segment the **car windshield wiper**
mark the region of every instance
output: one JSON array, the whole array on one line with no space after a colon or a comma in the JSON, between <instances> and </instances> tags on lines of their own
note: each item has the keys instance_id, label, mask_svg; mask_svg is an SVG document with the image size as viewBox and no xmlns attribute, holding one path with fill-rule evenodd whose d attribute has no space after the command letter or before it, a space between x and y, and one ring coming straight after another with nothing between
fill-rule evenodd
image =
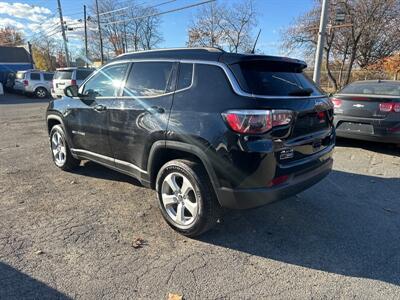
<instances>
[{"instance_id":1,"label":"car windshield wiper","mask_svg":"<svg viewBox=\"0 0 400 300\"><path fill-rule=\"evenodd\" d=\"M288 93L290 94L287 95L292 96L309 96L313 93L313 89L310 88L300 89L301 88L294 90Z\"/></svg>"}]
</instances>

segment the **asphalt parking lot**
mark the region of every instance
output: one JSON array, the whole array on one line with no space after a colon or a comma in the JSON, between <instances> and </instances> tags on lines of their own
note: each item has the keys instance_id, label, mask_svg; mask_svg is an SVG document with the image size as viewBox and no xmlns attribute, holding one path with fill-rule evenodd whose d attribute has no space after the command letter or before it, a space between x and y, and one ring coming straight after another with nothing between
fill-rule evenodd
<instances>
[{"instance_id":1,"label":"asphalt parking lot","mask_svg":"<svg viewBox=\"0 0 400 300\"><path fill-rule=\"evenodd\" d=\"M61 172L52 164L44 118L47 102L13 95L0 97L0 299L166 299L169 293L181 294L186 299L259 299L263 298L290 299L400 299L400 150L392 146L362 142L339 141L335 154L334 171L319 184L295 197L260 208L246 211L233 211L225 215L215 229L196 240L183 237L172 231L162 219L155 201L155 193L142 187L133 179L89 162L73 173ZM131 246L137 237L146 241L140 249Z\"/></svg>"}]
</instances>

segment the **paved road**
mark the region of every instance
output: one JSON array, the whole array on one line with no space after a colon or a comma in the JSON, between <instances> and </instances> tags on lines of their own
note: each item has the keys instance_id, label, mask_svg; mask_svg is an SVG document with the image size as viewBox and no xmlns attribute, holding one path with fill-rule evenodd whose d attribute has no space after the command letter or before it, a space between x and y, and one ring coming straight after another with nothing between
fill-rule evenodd
<instances>
[{"instance_id":1,"label":"paved road","mask_svg":"<svg viewBox=\"0 0 400 300\"><path fill-rule=\"evenodd\" d=\"M386 145L357 142L340 142L336 150L334 170L331 175L314 187L295 197L259 209L229 212L214 230L197 240L185 238L173 232L163 221L156 205L154 192L141 187L135 180L89 162L73 173L63 173L56 168L51 161L44 121L45 102L13 96L0 98L0 299L71 299L166 299L168 292L183 294L186 299L206 299L315 298L400 299L400 152ZM132 241L139 237L146 240L146 245L139 249L132 248Z\"/></svg>"}]
</instances>

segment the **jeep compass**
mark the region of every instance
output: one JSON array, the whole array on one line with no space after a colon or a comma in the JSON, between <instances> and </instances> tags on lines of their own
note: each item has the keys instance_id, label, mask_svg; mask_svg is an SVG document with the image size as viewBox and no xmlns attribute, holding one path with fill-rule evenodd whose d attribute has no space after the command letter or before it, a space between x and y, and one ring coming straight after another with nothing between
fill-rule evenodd
<instances>
[{"instance_id":1,"label":"jeep compass","mask_svg":"<svg viewBox=\"0 0 400 300\"><path fill-rule=\"evenodd\" d=\"M63 170L70 170L78 166L81 160L90 160L136 178L145 186L156 190L161 213L170 227L187 236L196 236L211 228L217 221L222 208L241 209L256 207L299 193L324 178L332 169L332 153L335 141L335 130L333 124L333 104L303 73L306 63L294 59L257 55L234 54L211 48L157 50L123 54L111 61L88 77L80 87L72 86L65 89L66 96L50 102L46 116L52 155L55 165Z\"/></svg>"}]
</instances>

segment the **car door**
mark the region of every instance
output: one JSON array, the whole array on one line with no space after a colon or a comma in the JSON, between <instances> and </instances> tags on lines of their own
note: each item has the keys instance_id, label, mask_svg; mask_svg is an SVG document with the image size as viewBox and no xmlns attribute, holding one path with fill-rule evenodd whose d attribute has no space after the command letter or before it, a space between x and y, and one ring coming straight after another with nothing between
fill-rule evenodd
<instances>
[{"instance_id":1,"label":"car door","mask_svg":"<svg viewBox=\"0 0 400 300\"><path fill-rule=\"evenodd\" d=\"M158 62L136 62L132 63L125 85L121 92L121 96L114 101L113 107L110 111L110 142L114 153L115 161L117 167L135 175L145 172L147 163L146 159L153 142L161 139L165 139L168 119L172 103L176 77L177 63L156 61Z\"/></svg>"},{"instance_id":2,"label":"car door","mask_svg":"<svg viewBox=\"0 0 400 300\"><path fill-rule=\"evenodd\" d=\"M42 81L41 77L41 73L37 72L31 72L30 75L30 79L28 82L28 86L26 87L26 91L30 92L34 92L37 86L38 87Z\"/></svg>"},{"instance_id":3,"label":"car door","mask_svg":"<svg viewBox=\"0 0 400 300\"><path fill-rule=\"evenodd\" d=\"M128 63L119 63L106 66L95 73L79 90L83 97L77 99L65 118L68 124L69 132L75 152L85 155L91 159L108 163L113 160L113 155L108 138L109 132L109 110L120 88L128 67Z\"/></svg>"}]
</instances>

